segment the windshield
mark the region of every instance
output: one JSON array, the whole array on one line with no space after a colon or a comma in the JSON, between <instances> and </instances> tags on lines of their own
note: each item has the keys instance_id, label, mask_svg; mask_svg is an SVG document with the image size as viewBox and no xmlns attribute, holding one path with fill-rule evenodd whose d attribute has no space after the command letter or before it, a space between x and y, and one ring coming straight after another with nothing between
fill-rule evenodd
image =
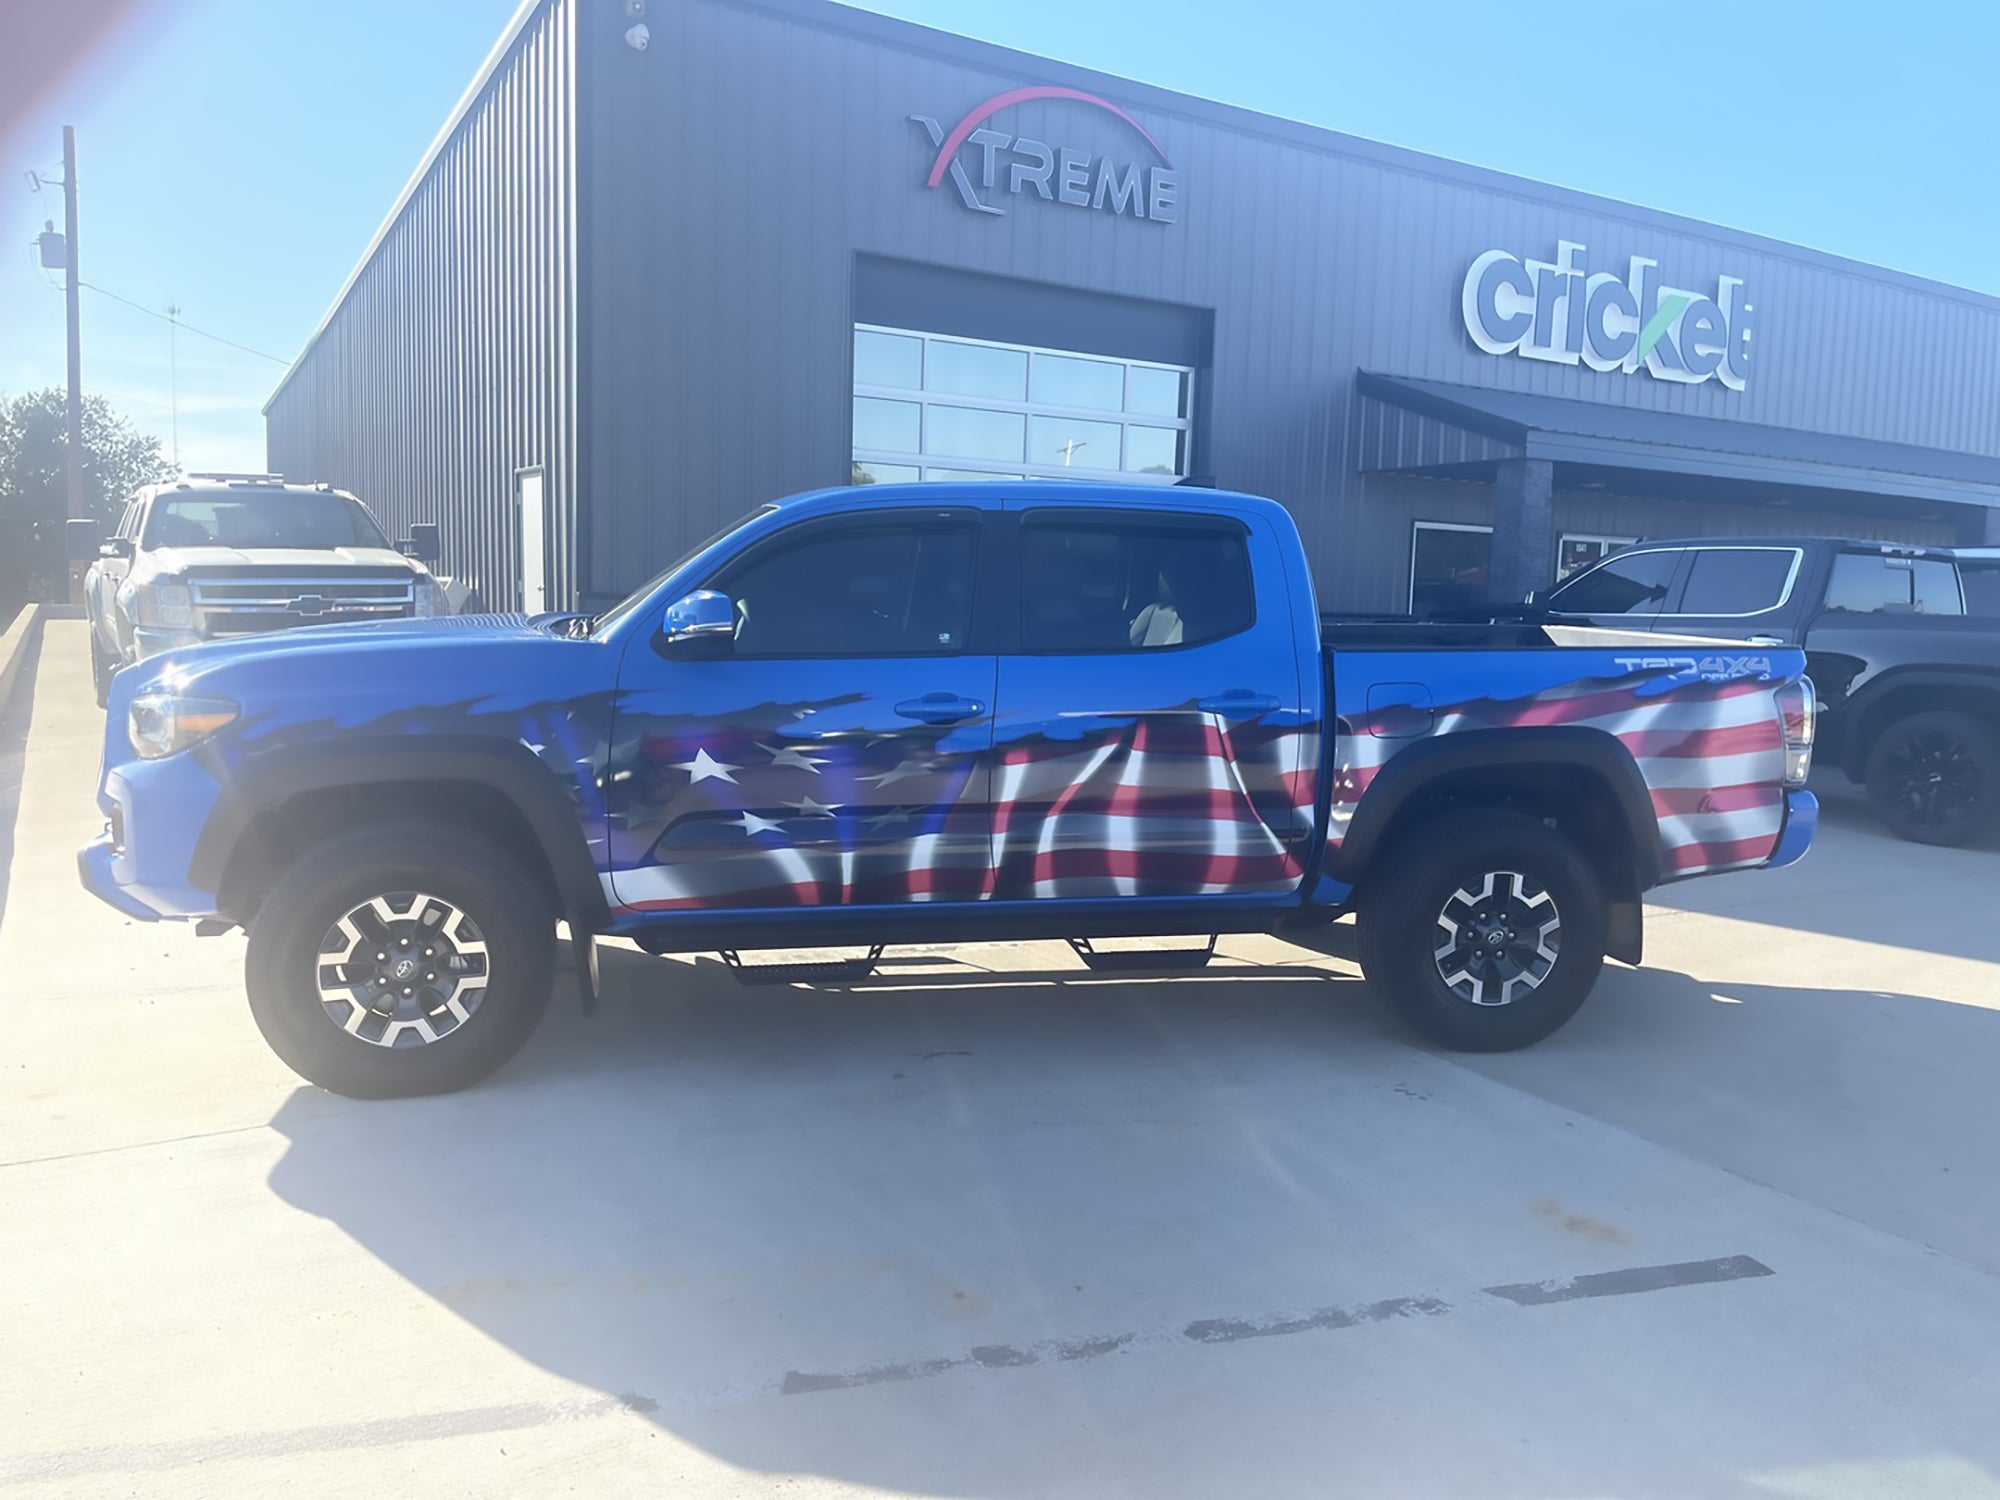
<instances>
[{"instance_id":1,"label":"windshield","mask_svg":"<svg viewBox=\"0 0 2000 1500\"><path fill-rule=\"evenodd\" d=\"M141 545L147 548L221 546L241 549L286 548L389 547L389 543L369 513L353 499L329 492L248 495L220 494L164 497L153 502Z\"/></svg>"},{"instance_id":2,"label":"windshield","mask_svg":"<svg viewBox=\"0 0 2000 1500\"><path fill-rule=\"evenodd\" d=\"M723 540L750 522L776 508L766 505L739 518L686 552L627 596L609 611L599 617L592 623L590 635L600 636L610 631L639 608L666 580L707 549Z\"/></svg>"}]
</instances>

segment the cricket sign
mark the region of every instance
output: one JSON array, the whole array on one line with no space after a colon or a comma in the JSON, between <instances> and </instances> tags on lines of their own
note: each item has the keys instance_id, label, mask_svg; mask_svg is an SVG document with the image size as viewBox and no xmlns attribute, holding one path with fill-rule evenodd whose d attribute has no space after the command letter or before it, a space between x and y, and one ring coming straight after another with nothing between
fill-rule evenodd
<instances>
[{"instance_id":1,"label":"cricket sign","mask_svg":"<svg viewBox=\"0 0 2000 1500\"><path fill-rule=\"evenodd\" d=\"M1163 224L1178 222L1182 179L1155 138L1125 110L1103 98L1067 87L1044 85L1008 90L975 106L948 132L935 117L911 115L936 150L925 181L926 189L939 189L947 180L964 208L986 215L1005 216L1009 211L1005 201L1029 193L1045 202ZM1036 100L1057 100L1108 113L1124 123L1147 150L1139 159L1122 159L1012 133L987 123L1018 105Z\"/></svg>"},{"instance_id":2,"label":"cricket sign","mask_svg":"<svg viewBox=\"0 0 2000 1500\"><path fill-rule=\"evenodd\" d=\"M1488 250L1473 260L1462 282L1461 305L1465 330L1480 350L1631 375L1643 369L1654 379L1697 385L1713 379L1732 390L1744 389L1751 364L1754 308L1742 278L1718 275L1713 293L1666 284L1657 260L1631 255L1623 274L1592 269L1586 245L1560 240L1553 261L1528 260L1503 250Z\"/></svg>"}]
</instances>

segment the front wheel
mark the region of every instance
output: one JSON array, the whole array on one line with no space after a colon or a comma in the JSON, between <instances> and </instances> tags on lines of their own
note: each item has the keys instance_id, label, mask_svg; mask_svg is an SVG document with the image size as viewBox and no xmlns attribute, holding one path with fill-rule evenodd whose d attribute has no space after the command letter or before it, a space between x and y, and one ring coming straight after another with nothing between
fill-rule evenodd
<instances>
[{"instance_id":1,"label":"front wheel","mask_svg":"<svg viewBox=\"0 0 2000 1500\"><path fill-rule=\"evenodd\" d=\"M1588 997L1602 966L1606 941L1605 903L1596 874L1570 842L1537 820L1511 812L1479 810L1429 820L1376 856L1386 873L1364 895L1358 916L1358 957L1367 980L1411 1026L1432 1042L1457 1051L1510 1051L1537 1042L1564 1025Z\"/></svg>"},{"instance_id":2,"label":"front wheel","mask_svg":"<svg viewBox=\"0 0 2000 1500\"><path fill-rule=\"evenodd\" d=\"M525 1044L546 1009L553 980L554 915L537 886L503 851L442 824L370 825L332 838L303 854L274 885L250 925L245 974L252 1014L265 1039L282 1060L308 1081L349 1097L380 1098L443 1093L468 1087L495 1072Z\"/></svg>"},{"instance_id":3,"label":"front wheel","mask_svg":"<svg viewBox=\"0 0 2000 1500\"><path fill-rule=\"evenodd\" d=\"M1910 715L1892 724L1876 741L1867 759L1866 782L1868 797L1889 828L1903 838L1936 845L1960 845L1980 839L2000 822L2000 742L1989 727L1968 715L1946 711L1928 711Z\"/></svg>"}]
</instances>

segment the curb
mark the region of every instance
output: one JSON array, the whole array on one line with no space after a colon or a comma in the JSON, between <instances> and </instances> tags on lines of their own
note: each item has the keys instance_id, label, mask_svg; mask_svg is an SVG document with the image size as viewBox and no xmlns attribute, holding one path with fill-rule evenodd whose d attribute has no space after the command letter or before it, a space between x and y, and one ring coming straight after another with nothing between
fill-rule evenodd
<instances>
[{"instance_id":1,"label":"curb","mask_svg":"<svg viewBox=\"0 0 2000 1500\"><path fill-rule=\"evenodd\" d=\"M4 634L0 634L0 711L5 709L16 681L28 656L30 646L38 631L43 615L43 605L31 603L23 606Z\"/></svg>"}]
</instances>

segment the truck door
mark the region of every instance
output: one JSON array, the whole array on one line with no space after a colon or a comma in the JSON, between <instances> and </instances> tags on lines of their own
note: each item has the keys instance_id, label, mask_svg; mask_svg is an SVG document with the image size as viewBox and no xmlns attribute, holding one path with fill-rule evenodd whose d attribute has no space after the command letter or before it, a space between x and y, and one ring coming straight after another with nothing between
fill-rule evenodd
<instances>
[{"instance_id":1,"label":"truck door","mask_svg":"<svg viewBox=\"0 0 2000 1500\"><path fill-rule=\"evenodd\" d=\"M1031 500L1018 504L1018 622L1002 640L994 755L994 893L999 899L1280 895L1298 887L1311 829L1313 755L1303 671L1317 672L1317 640L1303 664L1276 536L1233 518L1172 509L1039 507Z\"/></svg>"},{"instance_id":2,"label":"truck door","mask_svg":"<svg viewBox=\"0 0 2000 1500\"><path fill-rule=\"evenodd\" d=\"M670 911L979 899L988 877L989 784L996 659L977 614L984 525L977 509L925 507L808 520L754 543L702 585L728 596L736 626L696 656L640 642L626 653L606 796L612 893L622 907Z\"/></svg>"},{"instance_id":3,"label":"truck door","mask_svg":"<svg viewBox=\"0 0 2000 1500\"><path fill-rule=\"evenodd\" d=\"M1751 641L1768 645L1798 643L1805 558L1803 548L1764 544L1716 544L1687 548L1687 563L1669 601L1656 618L1655 629L1663 632Z\"/></svg>"}]
</instances>

